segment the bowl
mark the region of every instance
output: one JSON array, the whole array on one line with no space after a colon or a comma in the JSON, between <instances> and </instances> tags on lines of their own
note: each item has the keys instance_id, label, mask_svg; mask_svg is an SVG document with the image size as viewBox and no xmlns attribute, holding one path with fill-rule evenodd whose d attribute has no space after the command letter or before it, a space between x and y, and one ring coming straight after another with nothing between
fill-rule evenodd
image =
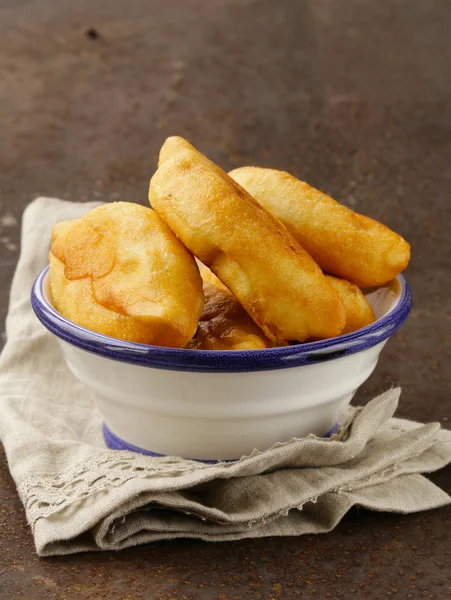
<instances>
[{"instance_id":1,"label":"bowl","mask_svg":"<svg viewBox=\"0 0 451 600\"><path fill-rule=\"evenodd\" d=\"M377 321L352 333L321 341L260 350L217 351L178 349L139 344L108 337L86 329L68 320L53 307L49 283L49 266L37 277L32 290L32 306L39 320L58 340L69 369L89 390L104 419L104 439L110 448L133 450L155 456L168 455L206 461L233 460L249 454L255 449L262 451L279 442L312 434L323 436L333 431L343 410L350 402L357 389L373 372L382 349L391 335L400 327L407 317L411 306L411 294L407 283L401 275L382 287L367 291L366 295L374 310Z\"/></svg>"}]
</instances>

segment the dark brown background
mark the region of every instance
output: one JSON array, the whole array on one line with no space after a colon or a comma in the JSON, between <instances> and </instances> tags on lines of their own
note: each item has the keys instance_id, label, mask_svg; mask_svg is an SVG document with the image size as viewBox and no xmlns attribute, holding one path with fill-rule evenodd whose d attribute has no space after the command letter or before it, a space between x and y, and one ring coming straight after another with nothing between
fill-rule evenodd
<instances>
[{"instance_id":1,"label":"dark brown background","mask_svg":"<svg viewBox=\"0 0 451 600\"><path fill-rule=\"evenodd\" d=\"M451 172L451 3L446 0L209 0L0 0L0 305L2 325L6 314L8 291L19 250L20 217L25 205L38 195L54 195L74 201L123 199L146 204L147 187L161 142L170 134L184 135L226 169L250 162L288 169L361 212L383 221L409 239L414 255L407 274L415 298L411 318L385 349L376 372L358 394L360 403L394 383L404 386L399 414L420 420L440 420L447 427L451 418L450 230ZM315 537L258 540L214 545L193 541L158 544L113 554L95 554L42 560L35 556L30 533L3 455L0 470L0 600L13 599L207 600L302 598L451 598L451 508L406 517L353 511L332 534ZM451 493L451 469L432 478Z\"/></svg>"}]
</instances>

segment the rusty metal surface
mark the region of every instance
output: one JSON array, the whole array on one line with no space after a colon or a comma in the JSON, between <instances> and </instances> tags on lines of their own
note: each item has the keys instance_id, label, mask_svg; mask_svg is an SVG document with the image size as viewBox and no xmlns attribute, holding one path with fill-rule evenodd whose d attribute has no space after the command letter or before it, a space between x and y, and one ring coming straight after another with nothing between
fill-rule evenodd
<instances>
[{"instance_id":1,"label":"rusty metal surface","mask_svg":"<svg viewBox=\"0 0 451 600\"><path fill-rule=\"evenodd\" d=\"M0 306L2 327L6 311L8 290L18 254L20 217L24 207L35 195L54 195L72 200L125 199L145 203L148 183L162 139L171 134L184 135L227 169L250 162L287 169L360 211L381 220L405 236L413 244L413 261L406 274L414 292L414 308L408 323L389 343L375 372L356 398L362 402L393 383L404 386L399 414L420 420L440 420L446 426L451 418L451 287L449 275L451 249L448 237L451 213L451 4L445 0L315 0L275 2L271 0L77 0L0 0ZM352 511L333 533L316 537L254 540L220 545L184 541L152 545L115 554L94 554L42 560L35 556L30 534L3 455L0 467L0 598L149 600L200 599L235 600L285 598L451 598L451 508L409 516ZM432 477L451 492L451 468Z\"/></svg>"}]
</instances>

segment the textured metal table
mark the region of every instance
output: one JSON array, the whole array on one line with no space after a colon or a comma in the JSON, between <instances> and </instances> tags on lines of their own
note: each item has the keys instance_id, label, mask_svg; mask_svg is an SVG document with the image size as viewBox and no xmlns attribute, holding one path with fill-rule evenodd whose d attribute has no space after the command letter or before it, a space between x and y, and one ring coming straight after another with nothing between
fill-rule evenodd
<instances>
[{"instance_id":1,"label":"textured metal table","mask_svg":"<svg viewBox=\"0 0 451 600\"><path fill-rule=\"evenodd\" d=\"M19 250L21 212L36 195L53 195L76 201L125 199L146 204L147 185L163 138L174 133L186 136L226 169L250 162L287 169L360 211L385 222L412 242L413 256L407 275L414 292L414 309L405 327L390 341L375 373L357 395L361 403L394 383L404 386L399 414L418 420L441 420L446 427L451 417L451 303L449 227L451 223L451 3L446 0L299 0L287 1L255 0L77 0L0 0L0 248L0 308L3 325L9 287ZM182 541L150 545L114 554L92 554L50 559L37 559L21 505L2 453L0 472L0 599L215 600L299 598L446 598L451 596L451 507L407 517L353 510L333 533L316 537L253 540L220 544ZM451 469L446 469L431 478L451 492Z\"/></svg>"}]
</instances>

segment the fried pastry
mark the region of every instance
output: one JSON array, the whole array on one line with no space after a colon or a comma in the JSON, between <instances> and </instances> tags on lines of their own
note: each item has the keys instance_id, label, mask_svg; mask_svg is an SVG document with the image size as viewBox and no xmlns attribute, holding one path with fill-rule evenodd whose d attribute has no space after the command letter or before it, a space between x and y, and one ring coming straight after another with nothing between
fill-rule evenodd
<instances>
[{"instance_id":1,"label":"fried pastry","mask_svg":"<svg viewBox=\"0 0 451 600\"><path fill-rule=\"evenodd\" d=\"M346 323L342 334L353 332L374 322L375 318L373 310L365 296L358 286L348 281L331 276L326 276L328 281L336 291L344 307L346 315Z\"/></svg>"},{"instance_id":2,"label":"fried pastry","mask_svg":"<svg viewBox=\"0 0 451 600\"><path fill-rule=\"evenodd\" d=\"M323 271L350 281L361 287L371 287L385 284L401 272L408 264L410 257L410 246L403 238L382 224L368 217L354 212L320 191L297 179L286 172L255 167L244 167L230 171L230 176L245 189L268 211L282 222L297 240L319 265Z\"/></svg>"},{"instance_id":3,"label":"fried pastry","mask_svg":"<svg viewBox=\"0 0 451 600\"><path fill-rule=\"evenodd\" d=\"M203 287L205 299L205 303L196 334L186 348L208 350L230 350L261 349L273 346L263 332L252 320L230 291L218 280L210 270L204 267L200 272L204 281Z\"/></svg>"},{"instance_id":4,"label":"fried pastry","mask_svg":"<svg viewBox=\"0 0 451 600\"><path fill-rule=\"evenodd\" d=\"M204 283L208 283L222 290L231 294L231 292L209 268L201 264L200 269L201 276Z\"/></svg>"},{"instance_id":5,"label":"fried pastry","mask_svg":"<svg viewBox=\"0 0 451 600\"><path fill-rule=\"evenodd\" d=\"M267 212L223 171L181 137L171 137L166 140L160 152L159 168L151 180L149 194L150 204L187 247L218 276L271 341L281 343L291 340L303 341L311 337L324 338L339 335L344 328L345 320L344 308L335 291L325 278L319 267L303 248L297 243L283 226Z\"/></svg>"},{"instance_id":6,"label":"fried pastry","mask_svg":"<svg viewBox=\"0 0 451 600\"><path fill-rule=\"evenodd\" d=\"M346 315L346 324L341 334L350 333L368 325L375 320L373 309L360 288L354 284L345 280L337 278L333 276L326 275L326 279L330 283L337 293L343 305ZM203 266L200 269L202 278L204 282L204 292L206 282L230 294L231 294L224 284L207 267Z\"/></svg>"},{"instance_id":7,"label":"fried pastry","mask_svg":"<svg viewBox=\"0 0 451 600\"><path fill-rule=\"evenodd\" d=\"M153 210L136 204L117 202L97 208L78 219L57 224L53 229L50 256L50 285L55 308L68 319L84 327L105 335L134 342L174 347L184 347L195 333L203 305L202 281L195 259Z\"/></svg>"}]
</instances>

